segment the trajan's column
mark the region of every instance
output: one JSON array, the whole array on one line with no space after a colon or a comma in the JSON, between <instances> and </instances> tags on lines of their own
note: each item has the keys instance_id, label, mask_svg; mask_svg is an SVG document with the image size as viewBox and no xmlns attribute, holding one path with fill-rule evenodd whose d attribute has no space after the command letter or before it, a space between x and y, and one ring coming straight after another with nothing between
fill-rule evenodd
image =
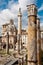
<instances>
[{"instance_id":1,"label":"trajan's column","mask_svg":"<svg viewBox=\"0 0 43 65\"><path fill-rule=\"evenodd\" d=\"M41 53L41 38L40 27L40 20L41 19L37 18L37 65L40 65L41 63L41 59L40 61L41 57L41 55L40 57Z\"/></svg>"},{"instance_id":2,"label":"trajan's column","mask_svg":"<svg viewBox=\"0 0 43 65\"><path fill-rule=\"evenodd\" d=\"M29 5L27 5L28 15L28 42L27 47L28 53L27 51L28 59L27 58L28 65L37 65L37 37L36 24L37 12L37 7L33 4Z\"/></svg>"},{"instance_id":3,"label":"trajan's column","mask_svg":"<svg viewBox=\"0 0 43 65\"><path fill-rule=\"evenodd\" d=\"M18 52L20 52L22 43L21 40L22 42L21 38L21 34L22 26L22 17L21 8L19 8L18 17Z\"/></svg>"}]
</instances>

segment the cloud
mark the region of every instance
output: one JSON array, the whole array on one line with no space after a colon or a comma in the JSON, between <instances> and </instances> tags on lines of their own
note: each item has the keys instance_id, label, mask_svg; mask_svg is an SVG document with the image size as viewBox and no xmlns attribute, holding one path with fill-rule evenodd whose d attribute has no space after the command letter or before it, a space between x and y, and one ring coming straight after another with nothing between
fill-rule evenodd
<instances>
[{"instance_id":1,"label":"cloud","mask_svg":"<svg viewBox=\"0 0 43 65\"><path fill-rule=\"evenodd\" d=\"M40 23L41 28L43 25L43 23Z\"/></svg>"},{"instance_id":2,"label":"cloud","mask_svg":"<svg viewBox=\"0 0 43 65\"><path fill-rule=\"evenodd\" d=\"M21 8L23 14L25 11L27 12L26 9L27 11L27 7L25 6L32 4L36 4L37 0L18 0L18 3L15 3L14 0L11 0L10 2L9 0L8 7L13 13L17 14L18 13L18 9Z\"/></svg>"},{"instance_id":3,"label":"cloud","mask_svg":"<svg viewBox=\"0 0 43 65\"><path fill-rule=\"evenodd\" d=\"M42 9L43 11L43 3L40 8L39 7L38 11L39 13Z\"/></svg>"},{"instance_id":4,"label":"cloud","mask_svg":"<svg viewBox=\"0 0 43 65\"><path fill-rule=\"evenodd\" d=\"M9 1L8 5L8 9L10 9L10 10L14 15L14 22L17 27L18 19L17 21L18 17L17 14L18 16L19 4L19 3L13 1L15 0L10 0L12 1Z\"/></svg>"},{"instance_id":5,"label":"cloud","mask_svg":"<svg viewBox=\"0 0 43 65\"><path fill-rule=\"evenodd\" d=\"M14 14L8 9L4 9L6 10L2 10L0 13L0 25L5 24L3 23L9 22L10 19L14 19Z\"/></svg>"},{"instance_id":6,"label":"cloud","mask_svg":"<svg viewBox=\"0 0 43 65\"><path fill-rule=\"evenodd\" d=\"M17 17L19 6L20 5L16 4L12 3L14 4L9 4L12 6L10 7L9 8L13 14Z\"/></svg>"},{"instance_id":7,"label":"cloud","mask_svg":"<svg viewBox=\"0 0 43 65\"><path fill-rule=\"evenodd\" d=\"M19 6L23 9L21 10L26 10L28 8L25 6L32 4L36 4L37 0L19 0Z\"/></svg>"},{"instance_id":8,"label":"cloud","mask_svg":"<svg viewBox=\"0 0 43 65\"><path fill-rule=\"evenodd\" d=\"M6 5L6 1L2 0L0 0L0 6L4 4Z\"/></svg>"},{"instance_id":9,"label":"cloud","mask_svg":"<svg viewBox=\"0 0 43 65\"><path fill-rule=\"evenodd\" d=\"M18 0L18 3L15 3L14 0L10 0L7 6L9 8L7 9L2 10L0 16L0 20L1 24L0 25L2 25L2 24L10 21L8 20L12 18L13 19L14 19L15 24L17 25L18 20L16 19L18 19L17 14L18 16L18 12L19 6L21 8L23 17L22 16L23 26L25 29L27 22L27 16L26 18L27 14L26 15L27 11L27 7L25 6L32 4L34 4L38 1L36 0ZM24 23L25 21L25 25ZM16 23L16 21L17 21L17 22Z\"/></svg>"},{"instance_id":10,"label":"cloud","mask_svg":"<svg viewBox=\"0 0 43 65\"><path fill-rule=\"evenodd\" d=\"M41 19L43 19L43 15L42 17L41 15L37 14L37 17Z\"/></svg>"},{"instance_id":11,"label":"cloud","mask_svg":"<svg viewBox=\"0 0 43 65\"><path fill-rule=\"evenodd\" d=\"M27 28L27 24L28 22L27 19L28 21L27 14L27 7L25 6L32 4L36 4L37 2L37 0L21 0L17 1L19 2L19 7L21 8L23 16L22 18L22 22L23 28Z\"/></svg>"}]
</instances>

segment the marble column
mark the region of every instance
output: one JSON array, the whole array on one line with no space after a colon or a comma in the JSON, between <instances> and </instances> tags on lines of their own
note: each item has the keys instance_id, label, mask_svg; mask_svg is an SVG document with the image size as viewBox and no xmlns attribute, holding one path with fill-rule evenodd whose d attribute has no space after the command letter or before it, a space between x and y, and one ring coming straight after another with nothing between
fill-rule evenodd
<instances>
[{"instance_id":1,"label":"marble column","mask_svg":"<svg viewBox=\"0 0 43 65\"><path fill-rule=\"evenodd\" d=\"M27 5L28 15L28 42L27 47L28 53L27 51L28 56L27 63L28 61L28 65L37 65L37 37L36 24L37 12L37 7L33 4L29 5Z\"/></svg>"},{"instance_id":2,"label":"marble column","mask_svg":"<svg viewBox=\"0 0 43 65\"><path fill-rule=\"evenodd\" d=\"M21 48L22 41L21 43L22 39L21 41L21 36L22 24L22 17L21 8L19 8L18 19L18 52L20 52Z\"/></svg>"}]
</instances>

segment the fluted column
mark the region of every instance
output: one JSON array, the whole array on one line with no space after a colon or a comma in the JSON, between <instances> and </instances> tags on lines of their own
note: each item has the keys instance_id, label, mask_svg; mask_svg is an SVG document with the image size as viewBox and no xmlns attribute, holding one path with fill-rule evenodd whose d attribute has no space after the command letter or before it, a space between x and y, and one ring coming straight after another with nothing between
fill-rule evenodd
<instances>
[{"instance_id":1,"label":"fluted column","mask_svg":"<svg viewBox=\"0 0 43 65\"><path fill-rule=\"evenodd\" d=\"M28 61L28 65L37 65L37 37L36 24L37 12L37 7L33 4L29 5L27 5L28 15L28 42L27 47L28 53L27 51L28 56L27 63Z\"/></svg>"}]
</instances>

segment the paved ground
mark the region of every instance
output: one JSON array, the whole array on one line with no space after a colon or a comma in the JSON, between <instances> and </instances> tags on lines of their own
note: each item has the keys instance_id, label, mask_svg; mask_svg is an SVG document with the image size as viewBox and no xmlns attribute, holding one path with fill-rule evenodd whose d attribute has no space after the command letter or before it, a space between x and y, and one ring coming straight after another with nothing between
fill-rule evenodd
<instances>
[{"instance_id":1,"label":"paved ground","mask_svg":"<svg viewBox=\"0 0 43 65\"><path fill-rule=\"evenodd\" d=\"M3 65L6 61L7 63L7 61L10 56L8 55L2 56L4 55L0 55L0 64L2 64Z\"/></svg>"},{"instance_id":2,"label":"paved ground","mask_svg":"<svg viewBox=\"0 0 43 65\"><path fill-rule=\"evenodd\" d=\"M14 56L6 55L8 56L3 57L5 56L0 56L0 65L10 65L17 61L19 59L17 58L12 57Z\"/></svg>"},{"instance_id":3,"label":"paved ground","mask_svg":"<svg viewBox=\"0 0 43 65\"><path fill-rule=\"evenodd\" d=\"M22 50L19 56L17 53L18 52L12 52L12 50L9 52L12 54L8 54L10 55L3 53L2 55L1 53L4 51L1 51L0 55L0 65L11 65L17 61L18 61L19 57L21 58L21 57L26 55L23 55L27 52L23 50ZM16 57L15 59L15 54L13 53L16 53Z\"/></svg>"}]
</instances>

